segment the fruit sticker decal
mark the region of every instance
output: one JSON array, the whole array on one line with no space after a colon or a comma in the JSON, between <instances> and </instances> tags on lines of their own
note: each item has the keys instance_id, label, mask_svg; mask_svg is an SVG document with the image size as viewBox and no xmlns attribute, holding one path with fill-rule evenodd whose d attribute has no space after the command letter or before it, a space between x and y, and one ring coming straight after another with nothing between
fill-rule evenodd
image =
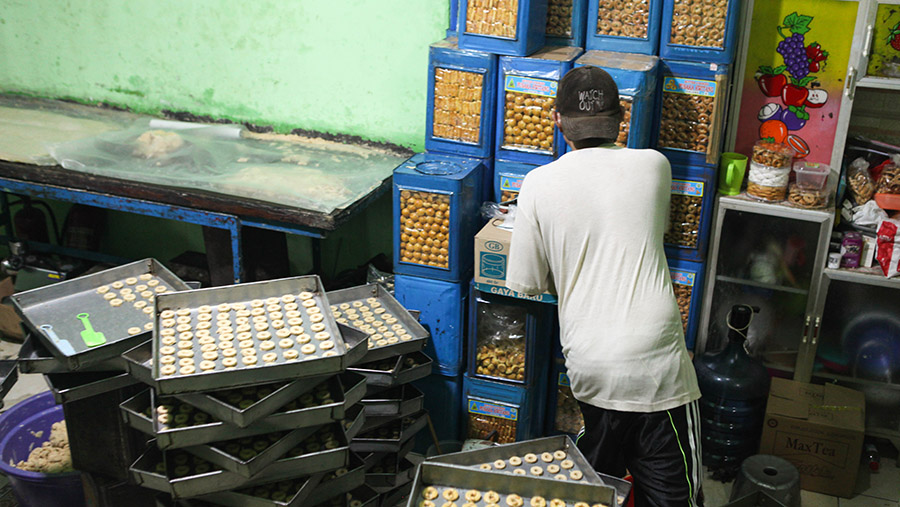
<instances>
[{"instance_id":1,"label":"fruit sticker decal","mask_svg":"<svg viewBox=\"0 0 900 507\"><path fill-rule=\"evenodd\" d=\"M892 4L880 4L877 11L870 57L867 70L867 74L871 76L893 78L900 78L900 5Z\"/></svg>"},{"instance_id":2,"label":"fruit sticker decal","mask_svg":"<svg viewBox=\"0 0 900 507\"><path fill-rule=\"evenodd\" d=\"M825 69L829 54L818 42L805 43L805 35L811 31L810 25L814 18L794 12L785 17L776 29L782 40L778 44L776 50L784 64L774 67L762 65L754 75L760 90L766 97L778 99L767 103L759 110L759 138L771 142L786 143L794 149L796 158L805 158L810 152L809 145L797 132L802 130L810 120L809 110L823 107L828 99L828 92L820 88L815 74Z\"/></svg>"},{"instance_id":3,"label":"fruit sticker decal","mask_svg":"<svg viewBox=\"0 0 900 507\"><path fill-rule=\"evenodd\" d=\"M846 98L844 93L859 2L839 0L805 0L775 1L753 1L746 58L735 62L735 72L739 72L741 89L738 105L734 151L749 156L755 143L761 139L782 142L792 147L799 158L809 162L832 164L841 107ZM900 21L900 13L894 22Z\"/></svg>"}]
</instances>

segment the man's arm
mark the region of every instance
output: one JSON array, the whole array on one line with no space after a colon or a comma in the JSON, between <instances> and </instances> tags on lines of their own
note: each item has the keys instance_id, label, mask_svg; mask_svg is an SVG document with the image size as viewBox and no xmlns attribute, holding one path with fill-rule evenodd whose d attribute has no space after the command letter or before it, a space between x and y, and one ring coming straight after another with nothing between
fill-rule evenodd
<instances>
[{"instance_id":1,"label":"man's arm","mask_svg":"<svg viewBox=\"0 0 900 507\"><path fill-rule=\"evenodd\" d=\"M535 206L531 194L527 192L529 178L526 177L519 195L516 219L512 236L506 281L506 286L511 289L522 293L536 295L545 292L554 292L551 273L542 235L540 225L535 214Z\"/></svg>"}]
</instances>

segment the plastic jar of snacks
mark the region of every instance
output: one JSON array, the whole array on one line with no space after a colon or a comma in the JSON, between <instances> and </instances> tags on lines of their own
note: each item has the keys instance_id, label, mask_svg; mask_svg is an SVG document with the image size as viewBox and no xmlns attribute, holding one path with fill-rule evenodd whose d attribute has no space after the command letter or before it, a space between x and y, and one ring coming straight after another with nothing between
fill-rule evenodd
<instances>
[{"instance_id":1,"label":"plastic jar of snacks","mask_svg":"<svg viewBox=\"0 0 900 507\"><path fill-rule=\"evenodd\" d=\"M825 208L828 204L830 191L825 188L803 188L798 183L790 185L787 201L796 206L808 209L818 209Z\"/></svg>"},{"instance_id":2,"label":"plastic jar of snacks","mask_svg":"<svg viewBox=\"0 0 900 507\"><path fill-rule=\"evenodd\" d=\"M764 141L759 141L753 146L751 160L760 165L775 168L791 168L794 152L790 147L784 144Z\"/></svg>"},{"instance_id":3,"label":"plastic jar of snacks","mask_svg":"<svg viewBox=\"0 0 900 507\"><path fill-rule=\"evenodd\" d=\"M750 165L750 169L748 177L747 193L752 196L762 200L776 202L785 200L791 169L789 163L787 167L774 167L761 164L754 161Z\"/></svg>"}]
</instances>

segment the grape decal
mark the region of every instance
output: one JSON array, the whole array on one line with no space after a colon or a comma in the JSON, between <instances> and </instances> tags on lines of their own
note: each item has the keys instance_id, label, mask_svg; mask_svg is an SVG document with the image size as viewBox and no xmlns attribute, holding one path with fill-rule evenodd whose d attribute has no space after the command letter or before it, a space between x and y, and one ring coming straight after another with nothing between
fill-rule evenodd
<instances>
[{"instance_id":1,"label":"grape decal","mask_svg":"<svg viewBox=\"0 0 900 507\"><path fill-rule=\"evenodd\" d=\"M766 104L760 111L758 117L761 122L759 133L760 138L772 142L786 143L794 149L796 158L802 158L809 154L809 146L799 135L792 133L803 129L811 118L807 109L821 108L827 102L828 96L825 90L817 89L816 77L814 74L824 69L829 55L817 41L806 44L805 37L811 30L810 25L814 18L794 12L785 17L781 26L775 27L782 40L777 44L776 51L782 58L783 64L776 67L761 66L755 76L758 86L764 95L778 100Z\"/></svg>"}]
</instances>

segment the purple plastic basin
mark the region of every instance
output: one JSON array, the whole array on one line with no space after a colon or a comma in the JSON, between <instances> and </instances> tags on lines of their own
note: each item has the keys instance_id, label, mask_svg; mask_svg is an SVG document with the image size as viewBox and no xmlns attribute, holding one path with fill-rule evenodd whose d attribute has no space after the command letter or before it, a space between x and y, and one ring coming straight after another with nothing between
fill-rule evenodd
<instances>
[{"instance_id":1,"label":"purple plastic basin","mask_svg":"<svg viewBox=\"0 0 900 507\"><path fill-rule=\"evenodd\" d=\"M0 416L0 471L7 476L19 505L23 507L85 507L81 474L78 472L55 474L47 474L25 471L14 467L9 463L27 459L31 450L49 439L50 432L53 424L64 419L62 406L56 405L51 392L47 391L29 398L11 407Z\"/></svg>"}]
</instances>

